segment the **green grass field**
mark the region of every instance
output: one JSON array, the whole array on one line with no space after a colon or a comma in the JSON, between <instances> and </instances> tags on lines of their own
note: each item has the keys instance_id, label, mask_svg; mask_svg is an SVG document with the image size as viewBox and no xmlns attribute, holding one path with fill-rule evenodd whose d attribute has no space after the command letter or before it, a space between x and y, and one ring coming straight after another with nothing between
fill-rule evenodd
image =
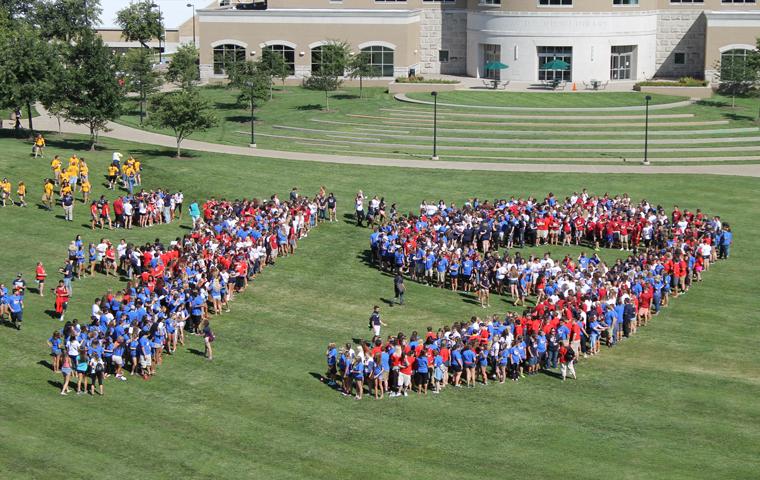
<instances>
[{"instance_id":1,"label":"green grass field","mask_svg":"<svg viewBox=\"0 0 760 480\"><path fill-rule=\"evenodd\" d=\"M636 161L643 157L644 116L642 111L586 111L494 110L480 111L471 108L441 107L438 113L438 146L441 157L453 161L598 163L619 164L624 159ZM265 102L256 111L256 143L263 148L282 150L409 159L429 158L432 149L433 119L431 106L399 102L380 88L365 88L365 98L358 98L358 89L346 88L331 94L330 111L324 111L324 94L295 87L277 87L272 101ZM760 161L760 130L756 121L757 99L740 99L735 109L727 98L717 97L694 105L651 111L649 156L674 164L683 163L683 158L695 158L701 163L726 161L725 157L731 157L733 162ZM440 93L440 103L513 104L530 107L572 106L576 107L641 105L643 96L638 92L532 93L455 91ZM250 142L250 110L236 103L236 92L222 87L209 87L199 90L209 101L219 118L218 127L194 134L191 138L214 143L246 145ZM133 99L125 104L126 114L118 121L133 126L140 126L135 104ZM671 103L683 97L654 96L654 103ZM420 94L415 96L429 100L429 95Z\"/></svg>"},{"instance_id":2,"label":"green grass field","mask_svg":"<svg viewBox=\"0 0 760 480\"><path fill-rule=\"evenodd\" d=\"M349 166L202 154L175 161L170 150L103 140L103 149L91 154L82 138L48 136L48 154L77 152L88 160L93 178L104 170L113 149L128 150L143 161L145 187L183 188L188 203L215 195L229 198L288 194L293 185L310 194L323 185L338 196L339 223L322 225L299 244L298 254L267 270L216 324L215 361L209 363L190 349L203 350L198 338L167 360L153 380L106 381L106 397L59 396L58 377L49 370L46 340L59 323L44 313L52 307L52 297L27 296L24 329L20 332L0 325L0 389L4 412L0 416L0 478L262 478L498 478L513 472L538 478L751 479L760 471L760 361L754 351L759 341L757 296L751 289L758 277L756 252L760 249L756 179L738 177L495 173ZM350 199L359 188L398 203L402 211L416 209L421 199L463 202L467 198L554 193L560 197L585 187L594 192L629 193L631 197L719 214L734 227L736 242L731 260L714 266L698 286L670 306L633 339L578 366L579 380L564 383L543 374L523 382L418 398L355 401L343 398L315 378L323 371L326 343L367 336L367 319L372 305L392 295L392 280L364 263L369 233L350 222ZM186 234L186 223L125 232L91 232L85 228L87 209L78 204L73 225L33 206L0 209L0 281L9 282L19 270L31 281L36 260L45 262L53 284L68 242L80 233L86 242L106 237L141 242ZM392 331L435 327L485 313L469 297L409 283L405 308L384 308L384 319ZM49 175L48 160L31 160L26 143L1 137L0 175L28 183L32 202L39 198L42 178ZM98 276L75 282L68 318L86 318L93 298L124 283ZM488 313L504 313L511 305L496 299ZM98 184L93 194L107 193Z\"/></svg>"}]
</instances>

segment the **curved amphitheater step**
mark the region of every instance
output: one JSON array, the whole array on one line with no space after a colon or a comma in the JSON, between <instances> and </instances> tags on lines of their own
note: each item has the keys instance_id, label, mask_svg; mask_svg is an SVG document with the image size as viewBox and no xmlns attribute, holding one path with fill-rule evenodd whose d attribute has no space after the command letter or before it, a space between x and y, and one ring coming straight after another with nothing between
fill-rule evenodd
<instances>
[{"instance_id":1,"label":"curved amphitheater step","mask_svg":"<svg viewBox=\"0 0 760 480\"><path fill-rule=\"evenodd\" d=\"M442 102L438 102L438 106L461 108L474 108L496 110L534 111L559 112L590 111L634 111L645 110L645 106L607 107L522 107L496 106L488 106L457 104L453 104ZM692 99L664 104L657 104L648 106L650 110L659 110L683 107L693 104ZM433 105L433 102L413 99L406 96L406 94L400 93L394 95L394 98L402 102L424 105Z\"/></svg>"},{"instance_id":2,"label":"curved amphitheater step","mask_svg":"<svg viewBox=\"0 0 760 480\"><path fill-rule=\"evenodd\" d=\"M645 119L646 114L612 115L553 115L531 114L486 114L482 113L476 114L445 111L438 110L437 117L458 117L508 119L514 118L564 120L587 119L595 119L599 120L608 119ZM427 118L432 116L432 110L426 111L410 109L403 110L384 108L379 111L388 112L389 116L404 117L423 117ZM649 116L650 121L661 119L692 118L696 115L691 113L656 114L651 113Z\"/></svg>"}]
</instances>

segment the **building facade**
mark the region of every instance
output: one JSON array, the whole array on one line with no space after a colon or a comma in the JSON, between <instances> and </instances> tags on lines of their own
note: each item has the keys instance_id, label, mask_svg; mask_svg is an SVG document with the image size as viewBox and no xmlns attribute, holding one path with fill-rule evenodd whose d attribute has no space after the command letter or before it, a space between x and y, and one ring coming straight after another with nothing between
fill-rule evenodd
<instances>
[{"instance_id":1,"label":"building facade","mask_svg":"<svg viewBox=\"0 0 760 480\"><path fill-rule=\"evenodd\" d=\"M448 74L528 82L562 79L569 81L630 81L654 78L690 77L715 79L721 60L739 61L755 48L760 32L760 0L222 0L217 4L197 11L198 44L200 51L201 75L204 80L225 77L225 69L232 62L254 58L267 48L282 54L294 78L306 77L319 66L320 47L331 40L347 41L355 52L368 51L378 75L384 77L405 76L413 72L425 75ZM553 60L561 60L569 66L559 70L548 70L541 67ZM494 60L509 66L505 70L486 70L485 66Z\"/></svg>"}]
</instances>

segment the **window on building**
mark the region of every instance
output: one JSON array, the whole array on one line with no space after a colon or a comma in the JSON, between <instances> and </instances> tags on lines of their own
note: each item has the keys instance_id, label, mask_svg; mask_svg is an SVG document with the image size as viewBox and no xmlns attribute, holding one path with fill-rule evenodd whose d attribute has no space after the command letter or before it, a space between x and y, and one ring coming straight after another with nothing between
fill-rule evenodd
<instances>
[{"instance_id":1,"label":"window on building","mask_svg":"<svg viewBox=\"0 0 760 480\"><path fill-rule=\"evenodd\" d=\"M221 75L226 73L227 69L237 62L244 62L246 59L246 51L244 47L233 44L223 44L213 48L213 68L214 74Z\"/></svg>"},{"instance_id":2,"label":"window on building","mask_svg":"<svg viewBox=\"0 0 760 480\"><path fill-rule=\"evenodd\" d=\"M442 63L447 63L449 60L449 50L439 50L439 62Z\"/></svg>"},{"instance_id":3,"label":"window on building","mask_svg":"<svg viewBox=\"0 0 760 480\"><path fill-rule=\"evenodd\" d=\"M571 0L539 0L539 5L542 6L571 6L573 5L573 1Z\"/></svg>"},{"instance_id":4,"label":"window on building","mask_svg":"<svg viewBox=\"0 0 760 480\"><path fill-rule=\"evenodd\" d=\"M699 3L699 4L703 3L703 0L670 0L671 5L672 4L695 4Z\"/></svg>"},{"instance_id":5,"label":"window on building","mask_svg":"<svg viewBox=\"0 0 760 480\"><path fill-rule=\"evenodd\" d=\"M444 3L442 2L448 3L452 3L456 1L457 0L423 0L424 2L429 3Z\"/></svg>"},{"instance_id":6,"label":"window on building","mask_svg":"<svg viewBox=\"0 0 760 480\"><path fill-rule=\"evenodd\" d=\"M277 54L281 55L284 61L288 68L289 75L295 75L295 49L286 45L276 44L274 45L270 45L264 48L270 51Z\"/></svg>"},{"instance_id":7,"label":"window on building","mask_svg":"<svg viewBox=\"0 0 760 480\"><path fill-rule=\"evenodd\" d=\"M682 52L675 52L674 55L674 64L679 65L684 65L686 62L686 54Z\"/></svg>"},{"instance_id":8,"label":"window on building","mask_svg":"<svg viewBox=\"0 0 760 480\"><path fill-rule=\"evenodd\" d=\"M727 4L740 4L744 3L748 4L752 4L756 3L756 0L722 0L722 3Z\"/></svg>"},{"instance_id":9,"label":"window on building","mask_svg":"<svg viewBox=\"0 0 760 480\"><path fill-rule=\"evenodd\" d=\"M627 80L632 78L632 71L634 67L636 46L611 46L610 71L610 80Z\"/></svg>"},{"instance_id":10,"label":"window on building","mask_svg":"<svg viewBox=\"0 0 760 480\"><path fill-rule=\"evenodd\" d=\"M394 52L391 48L383 46L371 46L361 49L362 53L368 53L370 56L370 65L377 76L388 77L392 77L394 73Z\"/></svg>"},{"instance_id":11,"label":"window on building","mask_svg":"<svg viewBox=\"0 0 760 480\"><path fill-rule=\"evenodd\" d=\"M480 4L483 5L501 5L501 0L480 0Z\"/></svg>"},{"instance_id":12,"label":"window on building","mask_svg":"<svg viewBox=\"0 0 760 480\"><path fill-rule=\"evenodd\" d=\"M501 45L497 44L484 44L482 45L484 78L500 80L501 70L497 69L486 69L485 65L492 62L501 62Z\"/></svg>"},{"instance_id":13,"label":"window on building","mask_svg":"<svg viewBox=\"0 0 760 480\"><path fill-rule=\"evenodd\" d=\"M748 77L747 71L750 67L748 63L752 53L750 50L744 49L733 49L721 53L720 74L721 81L735 81L744 79Z\"/></svg>"},{"instance_id":14,"label":"window on building","mask_svg":"<svg viewBox=\"0 0 760 480\"><path fill-rule=\"evenodd\" d=\"M639 0L613 0L613 5L637 5L639 4Z\"/></svg>"},{"instance_id":15,"label":"window on building","mask_svg":"<svg viewBox=\"0 0 760 480\"><path fill-rule=\"evenodd\" d=\"M548 47L538 47L538 80L552 80L556 79L568 81L572 80L572 47ZM559 60L565 62L570 66L565 70L547 70L540 68L553 60Z\"/></svg>"}]
</instances>

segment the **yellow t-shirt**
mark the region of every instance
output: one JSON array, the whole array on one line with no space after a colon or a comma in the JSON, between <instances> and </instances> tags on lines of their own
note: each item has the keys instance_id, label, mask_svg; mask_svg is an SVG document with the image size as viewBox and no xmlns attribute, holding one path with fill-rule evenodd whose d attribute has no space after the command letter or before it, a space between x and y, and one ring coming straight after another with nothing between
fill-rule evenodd
<instances>
[{"instance_id":1,"label":"yellow t-shirt","mask_svg":"<svg viewBox=\"0 0 760 480\"><path fill-rule=\"evenodd\" d=\"M49 183L45 183L44 187L44 191L45 195L49 196L52 195L54 189L53 184L48 182Z\"/></svg>"},{"instance_id":2,"label":"yellow t-shirt","mask_svg":"<svg viewBox=\"0 0 760 480\"><path fill-rule=\"evenodd\" d=\"M55 157L51 162L51 168L53 171L58 172L61 170L62 163L59 159L55 159Z\"/></svg>"},{"instance_id":3,"label":"yellow t-shirt","mask_svg":"<svg viewBox=\"0 0 760 480\"><path fill-rule=\"evenodd\" d=\"M108 170L108 175L111 176L115 176L118 174L119 168L114 165L109 165Z\"/></svg>"},{"instance_id":4,"label":"yellow t-shirt","mask_svg":"<svg viewBox=\"0 0 760 480\"><path fill-rule=\"evenodd\" d=\"M140 172L141 168L141 164L139 161L135 160L134 164L134 168L135 172Z\"/></svg>"},{"instance_id":5,"label":"yellow t-shirt","mask_svg":"<svg viewBox=\"0 0 760 480\"><path fill-rule=\"evenodd\" d=\"M79 163L79 159L75 156L72 156L69 160L69 164L70 166L73 165L78 167Z\"/></svg>"},{"instance_id":6,"label":"yellow t-shirt","mask_svg":"<svg viewBox=\"0 0 760 480\"><path fill-rule=\"evenodd\" d=\"M70 174L68 170L64 170L61 174L60 176L60 180L62 184L68 184L69 182Z\"/></svg>"},{"instance_id":7,"label":"yellow t-shirt","mask_svg":"<svg viewBox=\"0 0 760 480\"><path fill-rule=\"evenodd\" d=\"M11 190L11 184L8 180L8 182L0 182L0 189L9 194Z\"/></svg>"},{"instance_id":8,"label":"yellow t-shirt","mask_svg":"<svg viewBox=\"0 0 760 480\"><path fill-rule=\"evenodd\" d=\"M86 181L82 183L81 187L83 192L87 193L90 192L91 188L91 185L89 181Z\"/></svg>"},{"instance_id":9,"label":"yellow t-shirt","mask_svg":"<svg viewBox=\"0 0 760 480\"><path fill-rule=\"evenodd\" d=\"M17 192L18 195L26 195L26 187L24 184L20 184L18 187Z\"/></svg>"},{"instance_id":10,"label":"yellow t-shirt","mask_svg":"<svg viewBox=\"0 0 760 480\"><path fill-rule=\"evenodd\" d=\"M39 137L35 139L35 145L39 147L43 147L45 146L45 142L44 138L40 137Z\"/></svg>"},{"instance_id":11,"label":"yellow t-shirt","mask_svg":"<svg viewBox=\"0 0 760 480\"><path fill-rule=\"evenodd\" d=\"M89 171L89 167L86 165L81 163L79 171L82 176L84 176L88 175Z\"/></svg>"},{"instance_id":12,"label":"yellow t-shirt","mask_svg":"<svg viewBox=\"0 0 760 480\"><path fill-rule=\"evenodd\" d=\"M62 196L68 193L71 193L72 191L71 187L69 184L65 184L65 185L61 187L60 195Z\"/></svg>"},{"instance_id":13,"label":"yellow t-shirt","mask_svg":"<svg viewBox=\"0 0 760 480\"><path fill-rule=\"evenodd\" d=\"M77 166L75 165L70 165L67 170L69 177L77 176L79 172L78 170L79 170Z\"/></svg>"}]
</instances>

